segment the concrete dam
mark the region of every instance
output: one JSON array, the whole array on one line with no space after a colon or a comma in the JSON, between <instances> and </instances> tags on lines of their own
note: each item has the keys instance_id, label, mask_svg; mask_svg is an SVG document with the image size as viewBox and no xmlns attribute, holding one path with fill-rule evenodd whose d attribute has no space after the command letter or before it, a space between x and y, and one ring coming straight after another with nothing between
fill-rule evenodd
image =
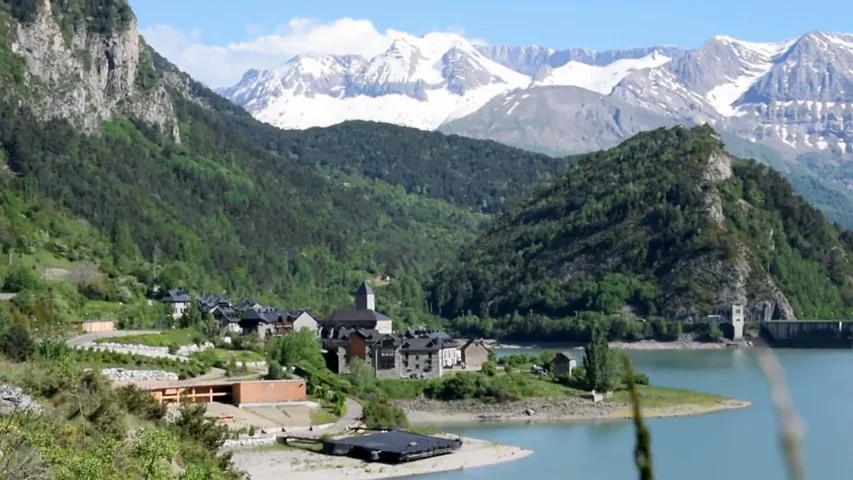
<instances>
[{"instance_id":1,"label":"concrete dam","mask_svg":"<svg viewBox=\"0 0 853 480\"><path fill-rule=\"evenodd\" d=\"M758 322L758 333L760 338L769 345L773 347L804 348L853 348L853 321L807 320L797 321L774 321Z\"/></svg>"}]
</instances>

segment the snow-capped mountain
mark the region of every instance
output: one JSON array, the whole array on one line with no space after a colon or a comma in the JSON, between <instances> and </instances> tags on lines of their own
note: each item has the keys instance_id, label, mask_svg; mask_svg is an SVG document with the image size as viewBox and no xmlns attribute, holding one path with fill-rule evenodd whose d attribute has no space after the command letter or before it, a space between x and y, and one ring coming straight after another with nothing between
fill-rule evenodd
<instances>
[{"instance_id":1,"label":"snow-capped mountain","mask_svg":"<svg viewBox=\"0 0 853 480\"><path fill-rule=\"evenodd\" d=\"M640 130L676 123L709 123L754 142L765 144L794 155L810 152L853 153L853 35L809 32L797 39L772 43L748 42L720 35L691 50L668 46L598 52L576 48L557 50L539 46L523 47L476 45L458 35L435 33L420 37L404 35L393 42L385 52L371 59L357 56L298 56L272 71L249 71L238 84L220 92L262 120L288 130L325 126L352 119L382 121L425 129L436 129L551 151L578 151L610 146Z\"/></svg>"},{"instance_id":2,"label":"snow-capped mountain","mask_svg":"<svg viewBox=\"0 0 853 480\"><path fill-rule=\"evenodd\" d=\"M422 37L406 36L396 39L384 53L369 59L357 56L297 56L278 68L263 72L248 71L237 85L220 91L224 96L243 106L260 120L288 129L301 129L317 126L327 126L351 119L382 121L425 129L435 129L444 122L474 112L495 96L509 90L525 87L531 82L529 77L490 59L464 38L453 34L433 33Z\"/></svg>"}]
</instances>

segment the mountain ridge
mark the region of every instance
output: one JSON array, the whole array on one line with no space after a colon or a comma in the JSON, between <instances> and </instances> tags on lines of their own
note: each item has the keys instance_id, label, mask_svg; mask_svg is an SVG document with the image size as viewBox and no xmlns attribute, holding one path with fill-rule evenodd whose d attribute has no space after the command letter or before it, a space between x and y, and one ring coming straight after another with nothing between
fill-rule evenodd
<instances>
[{"instance_id":1,"label":"mountain ridge","mask_svg":"<svg viewBox=\"0 0 853 480\"><path fill-rule=\"evenodd\" d=\"M499 318L527 311L553 318L568 317L575 311L594 310L615 313L630 311L642 315L702 318L711 313L724 312L734 303L745 303L751 319L844 318L853 308L853 259L849 234L837 230L814 208L792 193L790 186L776 171L754 161L735 158L725 152L721 137L708 126L691 128L676 127L640 133L615 148L580 156L562 174L505 213L437 275L429 296L434 310L451 319L469 313L484 318Z\"/></svg>"}]
</instances>

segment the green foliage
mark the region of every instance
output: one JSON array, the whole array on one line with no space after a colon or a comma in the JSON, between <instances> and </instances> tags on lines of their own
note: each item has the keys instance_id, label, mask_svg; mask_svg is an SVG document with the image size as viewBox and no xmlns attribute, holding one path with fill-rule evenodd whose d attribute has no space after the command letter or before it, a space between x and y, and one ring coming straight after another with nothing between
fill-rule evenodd
<instances>
[{"instance_id":1,"label":"green foliage","mask_svg":"<svg viewBox=\"0 0 853 480\"><path fill-rule=\"evenodd\" d=\"M29 268L24 265L19 264L14 266L13 266L7 274L3 284L3 290L9 292L20 292L26 290L33 290L38 287L40 280L34 273L32 268Z\"/></svg>"},{"instance_id":2,"label":"green foliage","mask_svg":"<svg viewBox=\"0 0 853 480\"><path fill-rule=\"evenodd\" d=\"M363 420L368 429L386 429L407 428L409 425L405 413L399 408L389 403L388 399L380 398L373 398L365 403L363 407Z\"/></svg>"},{"instance_id":3,"label":"green foliage","mask_svg":"<svg viewBox=\"0 0 853 480\"><path fill-rule=\"evenodd\" d=\"M278 352L277 359L280 364L287 367L306 366L316 369L326 369L325 364L319 339L315 336L313 332L307 329L300 329L280 338L278 345Z\"/></svg>"},{"instance_id":4,"label":"green foliage","mask_svg":"<svg viewBox=\"0 0 853 480\"><path fill-rule=\"evenodd\" d=\"M265 377L265 379L270 380L277 380L287 378L286 374L281 365L277 360L271 360L266 363L268 363L268 372Z\"/></svg>"},{"instance_id":5,"label":"green foliage","mask_svg":"<svg viewBox=\"0 0 853 480\"><path fill-rule=\"evenodd\" d=\"M36 346L28 331L25 327L18 325L13 325L0 334L0 352L6 357L17 362L25 362L36 352Z\"/></svg>"},{"instance_id":6,"label":"green foliage","mask_svg":"<svg viewBox=\"0 0 853 480\"><path fill-rule=\"evenodd\" d=\"M853 311L853 263L843 235L793 191L780 174L753 161L734 160L732 177L709 177L710 159L722 152L722 145L710 127L684 128L678 127L639 134L613 149L577 157L563 175L502 215L455 261L442 268L429 290L432 308L446 318L472 315L501 319L514 316L509 325L526 321L513 312L534 312L548 318L566 318L583 311L700 318L730 306L714 300L720 290L735 287L738 265L748 265L745 293L750 303L775 300L770 281L780 288L800 318L847 318ZM678 333L657 323L657 332L625 331L624 335L673 337ZM718 203L723 219L718 223L709 212L709 204ZM548 327L536 326L541 333Z\"/></svg>"},{"instance_id":7,"label":"green foliage","mask_svg":"<svg viewBox=\"0 0 853 480\"><path fill-rule=\"evenodd\" d=\"M257 142L284 156L293 157L303 164L314 165L381 180L404 188L406 192L424 195L492 213L502 211L506 205L518 199L534 185L550 178L565 167L565 160L510 147L494 142L487 142L435 132L426 133L417 129L387 125L379 129L374 122L349 121L324 129L312 129L304 133L281 132L272 127L246 130Z\"/></svg>"},{"instance_id":8,"label":"green foliage","mask_svg":"<svg viewBox=\"0 0 853 480\"><path fill-rule=\"evenodd\" d=\"M600 326L597 325L593 327L591 340L584 348L585 353L583 363L586 376L586 385L587 389L601 392L605 392L613 388L614 380L612 359L604 332Z\"/></svg>"},{"instance_id":9,"label":"green foliage","mask_svg":"<svg viewBox=\"0 0 853 480\"><path fill-rule=\"evenodd\" d=\"M152 421L162 420L165 416L167 411L166 406L154 399L150 392L140 389L134 385L129 385L117 388L116 393L119 400L123 406L129 413L145 420Z\"/></svg>"}]
</instances>

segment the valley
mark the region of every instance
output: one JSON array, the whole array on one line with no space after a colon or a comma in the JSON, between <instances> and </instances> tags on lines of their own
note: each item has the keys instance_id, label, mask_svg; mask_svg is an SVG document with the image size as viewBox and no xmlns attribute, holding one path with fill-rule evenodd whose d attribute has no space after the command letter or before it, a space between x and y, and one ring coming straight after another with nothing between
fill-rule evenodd
<instances>
[{"instance_id":1,"label":"valley","mask_svg":"<svg viewBox=\"0 0 853 480\"><path fill-rule=\"evenodd\" d=\"M770 412L766 401L715 377L713 361L727 364L722 375L752 385L764 370L743 363L745 355L766 353L765 345L850 347L853 312L853 179L853 35L814 30L780 42L753 42L719 34L690 49L668 45L610 50L492 45L459 32L420 28L417 35L389 29L366 45L331 45L324 34L283 47L280 31L206 50L210 69L235 69L217 62L215 52L246 52L239 66L253 62L254 48L301 50L270 68L252 66L235 85L208 85L185 71L186 56L160 53L171 42L192 54L202 35L187 43L136 13L167 12L134 0L0 0L0 435L1 478L231 480L293 473L307 479L345 473L362 479L426 473L526 458L533 450L470 439L458 456L440 446L395 454L410 461L439 451L449 456L397 468L369 465L394 449L348 447L346 463L319 456L339 454L336 437L364 440L374 430L428 429L451 420L466 423L632 420L639 450L650 448L644 418L703 415L747 419ZM690 364L714 391L655 362L671 362L662 349L703 350ZM555 343L559 351L504 351L493 343ZM827 364L796 351L779 355L812 366L817 381ZM308 30L313 20L292 18L285 31ZM185 12L168 14L205 23L214 17ZM625 353L619 345L661 351ZM845 360L826 352L841 373ZM662 355L643 364L643 353Z\"/></svg>"}]
</instances>

